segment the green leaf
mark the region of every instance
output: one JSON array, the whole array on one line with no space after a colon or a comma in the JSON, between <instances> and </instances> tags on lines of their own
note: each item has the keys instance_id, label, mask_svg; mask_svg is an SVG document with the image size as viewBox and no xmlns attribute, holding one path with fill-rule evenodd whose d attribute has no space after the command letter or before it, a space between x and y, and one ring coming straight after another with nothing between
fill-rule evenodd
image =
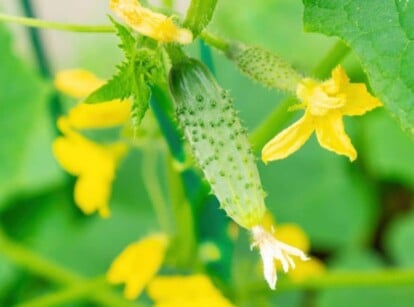
<instances>
[{"instance_id":1,"label":"green leaf","mask_svg":"<svg viewBox=\"0 0 414 307\"><path fill-rule=\"evenodd\" d=\"M0 170L0 207L12 195L23 192L28 193L59 183L61 173L52 155L51 146L53 135L49 113L50 86L32 71L28 69L22 61L15 56L11 47L12 42L6 29L0 24L0 45L2 49L0 53Z\"/></svg>"},{"instance_id":2,"label":"green leaf","mask_svg":"<svg viewBox=\"0 0 414 307\"><path fill-rule=\"evenodd\" d=\"M414 189L414 163L409 163L414 155L414 145L412 139L406 134L402 132L397 123L388 116L384 110L379 109L368 114L362 118L363 128L363 134L362 134L364 145L362 155L365 164L369 172L379 179L402 183Z\"/></svg>"},{"instance_id":3,"label":"green leaf","mask_svg":"<svg viewBox=\"0 0 414 307\"><path fill-rule=\"evenodd\" d=\"M149 101L151 96L151 92L144 79L144 75L140 75L136 81L137 87L135 91L134 96L131 112L131 116L132 124L134 129L138 129L141 122L149 106Z\"/></svg>"},{"instance_id":4,"label":"green leaf","mask_svg":"<svg viewBox=\"0 0 414 307\"><path fill-rule=\"evenodd\" d=\"M304 0L305 9L304 14L305 29L309 31L318 32L331 36L336 36L344 40L353 50L360 60L363 68L367 74L374 92L392 114L400 123L403 129L414 137L414 65L412 60L414 55L413 31L414 21L413 14L414 2L386 0L372 0L368 1L352 0L347 1L339 0Z\"/></svg>"},{"instance_id":5,"label":"green leaf","mask_svg":"<svg viewBox=\"0 0 414 307\"><path fill-rule=\"evenodd\" d=\"M118 66L118 72L105 84L92 93L85 99L84 103L98 103L108 101L115 99L122 99L133 98L132 111L131 109L133 127L137 130L148 108L151 94L149 84L156 81L160 78L161 72L160 54L152 49L145 47L146 40L139 41L145 46L137 49L137 41L132 35L129 29L118 23L110 17L117 30L117 35L121 41L120 46L125 53L126 61Z\"/></svg>"},{"instance_id":6,"label":"green leaf","mask_svg":"<svg viewBox=\"0 0 414 307\"><path fill-rule=\"evenodd\" d=\"M125 99L132 95L133 89L131 82L132 82L132 75L129 63L122 63L118 68L117 74L112 77L108 82L93 92L85 99L84 103L98 103L115 99Z\"/></svg>"},{"instance_id":7,"label":"green leaf","mask_svg":"<svg viewBox=\"0 0 414 307\"><path fill-rule=\"evenodd\" d=\"M116 29L116 33L121 42L119 46L124 52L125 55L128 60L135 51L137 42L136 40L131 33L131 31L126 27L116 21L110 16L109 17L111 21L114 25Z\"/></svg>"}]
</instances>

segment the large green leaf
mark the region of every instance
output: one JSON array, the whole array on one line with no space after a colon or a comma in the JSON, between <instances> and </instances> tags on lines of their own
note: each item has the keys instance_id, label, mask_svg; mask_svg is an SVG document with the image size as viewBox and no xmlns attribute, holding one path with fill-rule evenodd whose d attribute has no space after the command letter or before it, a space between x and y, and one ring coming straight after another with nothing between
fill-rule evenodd
<instances>
[{"instance_id":1,"label":"large green leaf","mask_svg":"<svg viewBox=\"0 0 414 307\"><path fill-rule=\"evenodd\" d=\"M0 165L0 205L11 194L23 191L32 191L57 182L56 180L59 175L58 168L51 154L52 128L48 117L48 98L50 94L50 86L39 78L36 74L26 67L24 63L13 54L11 39L6 29L0 24L0 44L1 48L0 57Z\"/></svg>"},{"instance_id":2,"label":"large green leaf","mask_svg":"<svg viewBox=\"0 0 414 307\"><path fill-rule=\"evenodd\" d=\"M361 154L368 171L377 178L384 180L402 183L414 190L414 163L409 163L414 155L414 144L409 136L399 129L398 124L389 117L384 110L377 110L368 114L362 118L363 128L363 132L361 136L364 142L364 150Z\"/></svg>"},{"instance_id":3,"label":"large green leaf","mask_svg":"<svg viewBox=\"0 0 414 307\"><path fill-rule=\"evenodd\" d=\"M367 74L374 92L392 114L400 123L403 129L414 137L414 65L412 60L414 55L413 31L414 21L414 2L407 1L379 0L364 1L360 0L304 0L305 9L304 14L305 29L309 31L318 32L331 36L336 36L344 40L353 50L360 60L363 68Z\"/></svg>"}]
</instances>

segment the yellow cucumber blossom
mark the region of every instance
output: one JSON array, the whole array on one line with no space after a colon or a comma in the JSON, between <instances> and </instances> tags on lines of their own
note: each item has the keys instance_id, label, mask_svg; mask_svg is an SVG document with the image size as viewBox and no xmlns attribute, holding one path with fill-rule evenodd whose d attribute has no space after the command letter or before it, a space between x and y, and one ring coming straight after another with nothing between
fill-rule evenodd
<instances>
[{"instance_id":1,"label":"yellow cucumber blossom","mask_svg":"<svg viewBox=\"0 0 414 307\"><path fill-rule=\"evenodd\" d=\"M140 3L136 0L110 0L110 9L129 26L139 33L152 38L160 42L177 42L183 44L187 44L192 42L193 36L191 31L179 27L174 24L171 18L159 13L154 12L148 8L142 7Z\"/></svg>"},{"instance_id":2,"label":"yellow cucumber blossom","mask_svg":"<svg viewBox=\"0 0 414 307\"><path fill-rule=\"evenodd\" d=\"M91 105L80 103L70 110L68 114L59 118L57 125L63 135L57 138L53 144L53 151L56 158L63 168L71 174L78 177L75 185L74 198L76 203L85 214L92 214L97 210L102 217L109 217L109 209L108 205L111 193L112 183L115 177L117 166L127 151L127 146L121 142L114 142L110 144L100 144L92 141L83 136L79 130L105 128L122 125L129 121L131 105L130 101L115 100ZM58 73L55 80L55 86L63 92L78 98L86 96L104 83L90 72L79 69L62 71Z\"/></svg>"},{"instance_id":3,"label":"yellow cucumber blossom","mask_svg":"<svg viewBox=\"0 0 414 307\"><path fill-rule=\"evenodd\" d=\"M55 87L61 92L69 96L76 98L83 98L90 94L93 91L102 86L105 82L97 77L92 73L86 70L82 69L67 69L59 72L55 75L54 82Z\"/></svg>"},{"instance_id":4,"label":"yellow cucumber blossom","mask_svg":"<svg viewBox=\"0 0 414 307\"><path fill-rule=\"evenodd\" d=\"M200 274L194 274L196 275L182 276L156 276L149 284L147 290L149 296L154 302L156 307L208 307L212 306L219 307L230 307L234 306L224 297L207 276Z\"/></svg>"},{"instance_id":5,"label":"yellow cucumber blossom","mask_svg":"<svg viewBox=\"0 0 414 307\"><path fill-rule=\"evenodd\" d=\"M71 174L78 177L75 185L74 196L75 202L85 214L92 214L97 210L102 217L108 217L110 213L108 206L113 181L115 177L116 168L120 160L125 154L127 150L126 146L120 142L108 145L101 145L90 141L71 128L68 118L62 117L58 121L58 128L64 134L53 142L53 152L56 158L64 169Z\"/></svg>"},{"instance_id":6,"label":"yellow cucumber blossom","mask_svg":"<svg viewBox=\"0 0 414 307\"><path fill-rule=\"evenodd\" d=\"M154 277L157 273L163 263L168 245L168 239L166 235L162 234L153 234L127 246L125 250L113 261L107 274L107 278L110 283L125 283L125 288L124 293L125 297L132 300L139 296L143 290Z\"/></svg>"},{"instance_id":7,"label":"yellow cucumber blossom","mask_svg":"<svg viewBox=\"0 0 414 307\"><path fill-rule=\"evenodd\" d=\"M361 115L377 107L382 106L382 103L368 92L364 83L350 83L345 71L340 65L332 71L332 78L326 81L322 82L307 78L304 79L298 84L296 92L297 96L302 103L294 108L304 108L305 112L302 118L278 134L265 145L262 151L262 161L266 162L285 158L299 149L308 139L314 131L321 146L338 154L347 156L352 161L356 159L357 153L344 129L343 116L356 116Z\"/></svg>"}]
</instances>

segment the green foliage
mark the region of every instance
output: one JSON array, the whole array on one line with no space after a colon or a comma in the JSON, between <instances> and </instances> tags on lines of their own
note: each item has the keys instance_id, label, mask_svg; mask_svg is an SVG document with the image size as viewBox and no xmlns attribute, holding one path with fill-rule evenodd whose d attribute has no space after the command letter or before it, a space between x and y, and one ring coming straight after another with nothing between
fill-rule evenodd
<instances>
[{"instance_id":1,"label":"green foliage","mask_svg":"<svg viewBox=\"0 0 414 307\"><path fill-rule=\"evenodd\" d=\"M393 261L395 261L397 265L407 267L414 267L414 215L412 212L405 216L400 216L396 219L393 222L388 229L386 238L385 245L391 256Z\"/></svg>"},{"instance_id":2,"label":"green foliage","mask_svg":"<svg viewBox=\"0 0 414 307\"><path fill-rule=\"evenodd\" d=\"M0 54L0 137L0 159L1 163L0 172L0 208L4 205L6 200L12 195L23 192L34 192L55 185L59 180L60 172L52 156L50 143L52 139L52 133L47 102L51 93L50 86L25 66L25 64L13 54L11 38L5 28L0 24L0 45L2 46Z\"/></svg>"},{"instance_id":3,"label":"green foliage","mask_svg":"<svg viewBox=\"0 0 414 307\"><path fill-rule=\"evenodd\" d=\"M370 306L387 307L391 306L406 307L411 306L414 299L414 294L412 290L412 286L387 286L379 288L364 287L353 289L336 289L326 290L317 295L315 307L326 307L335 306L339 307L356 306ZM385 262L378 254L364 250L354 250L336 258L331 268L333 270L337 270L354 272L375 271L385 267ZM398 303L396 300L398 297Z\"/></svg>"},{"instance_id":4,"label":"green foliage","mask_svg":"<svg viewBox=\"0 0 414 307\"><path fill-rule=\"evenodd\" d=\"M144 46L138 47L146 42L141 38L135 39L129 29L110 18L112 22L115 26L117 35L121 42L119 46L124 51L125 61L118 65L118 72L105 84L92 93L85 99L85 103L98 103L108 101L115 99L125 99L132 97L133 101L132 106L132 122L134 129L138 128L148 108L150 96L149 83L158 81L160 70L160 65L159 54L155 51Z\"/></svg>"},{"instance_id":5,"label":"green foliage","mask_svg":"<svg viewBox=\"0 0 414 307\"><path fill-rule=\"evenodd\" d=\"M414 137L414 102L413 97L414 85L414 72L412 59L414 54L414 45L412 41L412 29L414 22L412 15L414 3L406 1L378 0L366 1L355 0L347 1L335 0L304 0L305 9L304 16L305 30L323 33L341 38L351 47L360 60L363 68L367 73L374 92L392 114L400 123L403 129Z\"/></svg>"},{"instance_id":6,"label":"green foliage","mask_svg":"<svg viewBox=\"0 0 414 307\"><path fill-rule=\"evenodd\" d=\"M275 292L268 289L263 278L258 254L249 250L250 239L247 232L237 230L223 211L196 169L179 132L165 81L167 63L162 62L161 45L133 33L128 28L114 21L124 58L113 78L87 99L90 104L120 98L131 98L134 102L132 109L134 125L138 125L150 102L151 111L140 126L148 134L131 137L131 143L139 143L139 150L131 149L117 172L110 203L111 215L109 219L82 215L73 202L73 180L63 180L51 154L50 146L55 132L48 109L51 87L12 53L10 35L0 26L0 220L1 228L21 253L5 248L0 235L0 306L13 306L42 296L61 299L59 306L131 306L151 306L145 293L135 302L123 302L121 291L114 292L120 303L93 300L95 295L111 293L111 288L92 288L79 297L73 296L73 287L83 287L80 283L61 285L55 271L42 270L30 256L34 251L46 264L53 263L89 282L105 274L112 260L130 243L150 233L164 231L156 202L167 207L164 213L171 226L172 248L161 274L207 272L223 292L238 306L340 307L345 306L411 306L414 299L411 282L414 263L414 223L412 202L414 198L413 142L383 110L376 110L362 117L344 122L358 153L358 160L353 163L320 148L314 139L286 160L265 165L256 160L267 195L267 207L275 216L277 224L296 223L305 230L311 241L311 255L321 257L327 267L328 275L348 271L353 278L319 284L325 277L303 284L290 281L289 277L279 272L278 288ZM354 81L367 72L374 90L394 113L402 118L408 128L411 120L409 87L401 89L402 82L411 80L410 64L407 59L411 46L407 42L407 53L396 56L401 32L410 27L413 5L408 1L374 1L307 0L305 11L306 26L320 32L341 37L358 55L363 68L350 56L344 64ZM311 71L334 40L319 34L302 34L302 7L299 1L284 0L274 1L220 0L211 27L218 34L250 44L256 43L276 52L304 71ZM223 88L229 88L242 122L252 132L284 97L279 93L262 88L244 76L220 53L212 52L216 78ZM389 269L402 269L389 279L390 283L403 280L408 286L378 285L373 274L372 285L359 286L361 272L380 273ZM119 140L120 130L109 128L81 131L91 141ZM206 242L218 247L220 258L208 262L201 261L200 246ZM299 114L289 113L287 117L276 118L274 124L279 130L289 125L284 122ZM197 58L196 43L184 49ZM108 54L101 54L92 60L101 63L108 59ZM401 60L401 73L395 72L397 60ZM207 23L195 22L194 26L201 30ZM93 48L102 48L98 38ZM332 63L337 64L340 57L332 57ZM80 54L78 47L71 52ZM367 11L374 4L375 10Z\"/></svg>"}]
</instances>

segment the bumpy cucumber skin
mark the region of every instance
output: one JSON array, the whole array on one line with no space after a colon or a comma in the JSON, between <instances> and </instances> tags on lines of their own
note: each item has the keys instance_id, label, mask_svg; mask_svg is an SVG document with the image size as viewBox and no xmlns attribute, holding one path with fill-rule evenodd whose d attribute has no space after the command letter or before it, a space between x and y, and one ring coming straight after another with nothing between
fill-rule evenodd
<instances>
[{"instance_id":1,"label":"bumpy cucumber skin","mask_svg":"<svg viewBox=\"0 0 414 307\"><path fill-rule=\"evenodd\" d=\"M230 56L235 62L239 69L250 78L269 88L274 88L295 94L297 86L300 81L303 77L284 60L271 52L263 48L254 46L252 47L234 47Z\"/></svg>"},{"instance_id":2,"label":"bumpy cucumber skin","mask_svg":"<svg viewBox=\"0 0 414 307\"><path fill-rule=\"evenodd\" d=\"M238 224L248 229L261 223L265 212L264 194L254 157L250 148L245 129L242 126L227 92L220 88L207 68L201 63L194 59L188 59L172 67L170 74L170 89L176 104L177 118L191 147L195 158L204 173L205 177L226 213Z\"/></svg>"}]
</instances>

